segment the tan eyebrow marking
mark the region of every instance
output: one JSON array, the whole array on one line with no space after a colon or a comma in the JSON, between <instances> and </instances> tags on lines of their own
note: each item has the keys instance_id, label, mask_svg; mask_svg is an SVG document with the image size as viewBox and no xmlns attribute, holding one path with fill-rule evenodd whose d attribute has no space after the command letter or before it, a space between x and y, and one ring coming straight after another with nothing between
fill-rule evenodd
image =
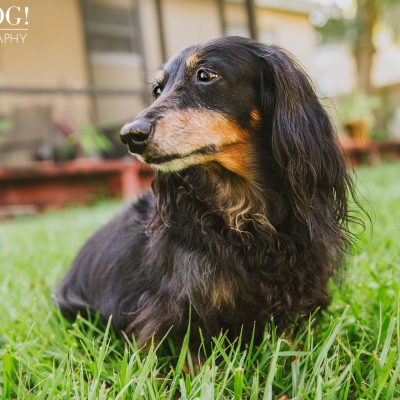
<instances>
[{"instance_id":1,"label":"tan eyebrow marking","mask_svg":"<svg viewBox=\"0 0 400 400\"><path fill-rule=\"evenodd\" d=\"M197 64L199 61L199 55L197 52L193 52L195 53L190 54L186 60L186 64L187 68L194 68Z\"/></svg>"}]
</instances>

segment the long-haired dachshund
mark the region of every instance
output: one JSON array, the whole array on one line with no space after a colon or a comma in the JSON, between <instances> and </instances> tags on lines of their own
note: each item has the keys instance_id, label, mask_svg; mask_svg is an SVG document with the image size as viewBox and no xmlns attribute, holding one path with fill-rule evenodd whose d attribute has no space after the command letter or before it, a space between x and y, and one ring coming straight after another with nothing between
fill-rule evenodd
<instances>
[{"instance_id":1,"label":"long-haired dachshund","mask_svg":"<svg viewBox=\"0 0 400 400\"><path fill-rule=\"evenodd\" d=\"M73 318L77 313L98 312L106 321L111 315L114 328L135 337L139 344L147 343L151 337L162 338L168 330L175 341L180 342L186 332L191 308L191 325L195 341L201 328L203 338L210 339L224 330L231 339L242 333L246 339L255 334L260 339L267 321L272 320L282 330L316 310L328 306L327 282L340 265L349 240L348 221L348 197L352 192L352 182L331 121L321 105L306 74L284 50L239 37L225 37L182 50L168 62L158 74L153 88L154 102L121 129L121 138L133 155L156 169L152 191L124 210L94 235L81 250L58 290L57 300L63 314Z\"/></svg>"}]
</instances>

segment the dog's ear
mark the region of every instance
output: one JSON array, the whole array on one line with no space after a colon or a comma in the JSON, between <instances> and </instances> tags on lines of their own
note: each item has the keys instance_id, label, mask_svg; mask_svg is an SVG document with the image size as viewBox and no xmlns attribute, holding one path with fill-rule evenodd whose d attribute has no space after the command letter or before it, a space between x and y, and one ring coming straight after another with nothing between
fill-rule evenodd
<instances>
[{"instance_id":1,"label":"dog's ear","mask_svg":"<svg viewBox=\"0 0 400 400\"><path fill-rule=\"evenodd\" d=\"M347 191L352 185L333 125L318 99L307 75L297 63L284 51L278 47L259 45L256 50L260 65L260 86L261 106L264 117L269 123L270 141L273 157L282 176L282 189L297 217L307 225L310 235L323 235L324 230L337 230L337 234L343 231L348 219L347 200Z\"/></svg>"}]
</instances>

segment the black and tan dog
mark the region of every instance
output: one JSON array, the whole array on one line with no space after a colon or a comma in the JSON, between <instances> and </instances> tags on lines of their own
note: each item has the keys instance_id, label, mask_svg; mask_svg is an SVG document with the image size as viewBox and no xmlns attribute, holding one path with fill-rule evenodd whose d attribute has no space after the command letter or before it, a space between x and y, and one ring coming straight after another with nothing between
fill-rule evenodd
<instances>
[{"instance_id":1,"label":"black and tan dog","mask_svg":"<svg viewBox=\"0 0 400 400\"><path fill-rule=\"evenodd\" d=\"M243 329L245 337L251 334L255 323L257 337L261 336L266 322L272 317L279 328L284 329L296 319L328 305L327 282L340 264L349 239L347 195L352 192L352 185L332 124L317 98L307 76L286 52L277 47L260 44L244 38L226 37L183 50L170 60L159 73L153 89L155 102L122 128L121 138L133 155L156 168L153 190L118 215L91 238L80 252L59 289L57 299L62 312L69 317L91 310L106 319L111 315L114 328L136 337L139 344L146 343L153 335L159 339L170 329L172 338L179 342L186 331L191 306L193 334L200 328L204 337L210 338L225 330L232 339Z\"/></svg>"}]
</instances>

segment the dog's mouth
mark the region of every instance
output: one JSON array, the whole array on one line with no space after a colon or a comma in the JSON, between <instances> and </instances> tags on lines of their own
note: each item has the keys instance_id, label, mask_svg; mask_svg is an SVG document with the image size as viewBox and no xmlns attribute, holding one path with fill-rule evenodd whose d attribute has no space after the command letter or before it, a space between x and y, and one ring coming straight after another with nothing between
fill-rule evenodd
<instances>
[{"instance_id":1,"label":"dog's mouth","mask_svg":"<svg viewBox=\"0 0 400 400\"><path fill-rule=\"evenodd\" d=\"M205 163L218 160L218 154L223 154L225 150L228 150L232 147L243 144L243 142L237 141L220 145L213 144L205 145L192 151L186 153L158 154L154 151L146 151L140 155L134 151L136 146L129 146L129 152L141 161L151 165L157 169L170 171L183 169L187 167L199 164L205 164Z\"/></svg>"},{"instance_id":2,"label":"dog's mouth","mask_svg":"<svg viewBox=\"0 0 400 400\"><path fill-rule=\"evenodd\" d=\"M211 145L206 145L187 153L183 154L176 153L170 154L158 154L160 155L152 154L144 155L143 157L144 161L150 164L159 165L171 162L177 160L181 160L190 158L194 156L205 155L211 155L217 153L219 150L218 146L213 144Z\"/></svg>"}]
</instances>

